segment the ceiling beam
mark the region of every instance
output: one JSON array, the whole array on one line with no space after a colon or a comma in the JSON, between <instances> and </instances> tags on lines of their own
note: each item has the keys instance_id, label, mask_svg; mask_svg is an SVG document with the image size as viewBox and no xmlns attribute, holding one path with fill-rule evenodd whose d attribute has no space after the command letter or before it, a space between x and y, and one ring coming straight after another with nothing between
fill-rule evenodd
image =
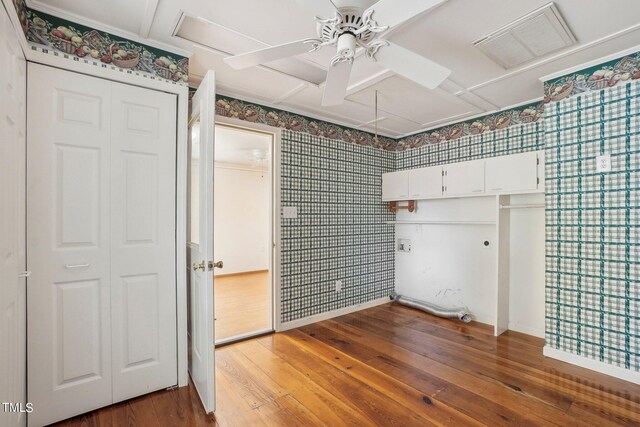
<instances>
[{"instance_id":1,"label":"ceiling beam","mask_svg":"<svg viewBox=\"0 0 640 427\"><path fill-rule=\"evenodd\" d=\"M283 94L279 97L273 100L273 103L277 105L281 103L289 98L307 88L309 85L305 83L300 83L300 84L291 89Z\"/></svg>"},{"instance_id":2,"label":"ceiling beam","mask_svg":"<svg viewBox=\"0 0 640 427\"><path fill-rule=\"evenodd\" d=\"M158 5L159 0L146 0L142 20L139 31L139 35L144 38L148 38L150 31Z\"/></svg>"}]
</instances>

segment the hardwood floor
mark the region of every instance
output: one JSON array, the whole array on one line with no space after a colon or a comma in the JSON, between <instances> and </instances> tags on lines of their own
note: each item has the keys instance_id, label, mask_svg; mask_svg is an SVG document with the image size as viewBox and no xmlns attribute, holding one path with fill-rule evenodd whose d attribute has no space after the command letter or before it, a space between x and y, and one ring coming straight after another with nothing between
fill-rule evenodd
<instances>
[{"instance_id":1,"label":"hardwood floor","mask_svg":"<svg viewBox=\"0 0 640 427\"><path fill-rule=\"evenodd\" d=\"M438 318L401 306L388 304L293 330L226 346L216 351L217 405L215 420L219 426L385 425L408 426L449 425L456 426L507 425L576 426L640 425L640 386L541 356L543 340L510 331L496 339L488 325L466 324ZM126 425L200 425L214 423L214 419L205 417L191 387L149 395L69 421L63 425L119 425L127 419Z\"/></svg>"},{"instance_id":2,"label":"hardwood floor","mask_svg":"<svg viewBox=\"0 0 640 427\"><path fill-rule=\"evenodd\" d=\"M267 329L270 325L269 286L269 271L260 271L227 276L215 277L215 306L216 320L215 325L216 341L250 332Z\"/></svg>"}]
</instances>

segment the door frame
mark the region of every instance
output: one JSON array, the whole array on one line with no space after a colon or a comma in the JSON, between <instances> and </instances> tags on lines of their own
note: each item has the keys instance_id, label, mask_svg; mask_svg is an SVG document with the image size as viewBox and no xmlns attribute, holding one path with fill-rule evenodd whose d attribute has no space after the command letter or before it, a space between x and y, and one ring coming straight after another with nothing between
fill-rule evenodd
<instances>
[{"instance_id":1,"label":"door frame","mask_svg":"<svg viewBox=\"0 0 640 427\"><path fill-rule=\"evenodd\" d=\"M270 252L271 274L271 288L272 327L275 332L281 331L281 223L281 145L282 129L258 123L253 123L233 118L216 115L216 124L243 130L272 134L273 135L272 158L272 187L270 215L271 219L272 247ZM237 339L245 338L245 336L238 336Z\"/></svg>"},{"instance_id":2,"label":"door frame","mask_svg":"<svg viewBox=\"0 0 640 427\"><path fill-rule=\"evenodd\" d=\"M31 62L116 82L177 95L176 152L176 221L175 225L176 249L175 257L176 267L176 305L177 379L179 388L189 384L188 367L187 318L187 300L186 277L185 273L187 266L186 251L179 248L186 248L187 238L187 182L188 160L187 154L188 136L188 128L189 88L181 85L144 78L108 69L104 69L55 56L33 51L27 51L27 62Z\"/></svg>"}]
</instances>

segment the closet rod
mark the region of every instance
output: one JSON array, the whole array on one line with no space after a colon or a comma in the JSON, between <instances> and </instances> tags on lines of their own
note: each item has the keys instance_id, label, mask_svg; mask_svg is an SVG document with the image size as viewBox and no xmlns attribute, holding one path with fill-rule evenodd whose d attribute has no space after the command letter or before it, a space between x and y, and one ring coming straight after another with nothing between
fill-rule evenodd
<instances>
[{"instance_id":1,"label":"closet rod","mask_svg":"<svg viewBox=\"0 0 640 427\"><path fill-rule=\"evenodd\" d=\"M521 204L517 205L500 205L500 209L515 209L534 208L543 208L546 206L543 204Z\"/></svg>"}]
</instances>

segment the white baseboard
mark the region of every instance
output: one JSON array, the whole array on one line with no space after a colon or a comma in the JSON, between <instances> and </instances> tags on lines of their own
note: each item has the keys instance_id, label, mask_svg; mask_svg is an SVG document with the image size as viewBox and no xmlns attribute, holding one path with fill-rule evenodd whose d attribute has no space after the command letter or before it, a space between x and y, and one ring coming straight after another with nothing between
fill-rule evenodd
<instances>
[{"instance_id":1,"label":"white baseboard","mask_svg":"<svg viewBox=\"0 0 640 427\"><path fill-rule=\"evenodd\" d=\"M640 372L638 372L612 365L600 361L559 350L545 345L543 349L544 356L563 361L572 364L608 375L636 384L640 384Z\"/></svg>"},{"instance_id":2,"label":"white baseboard","mask_svg":"<svg viewBox=\"0 0 640 427\"><path fill-rule=\"evenodd\" d=\"M280 332L296 328L343 315L384 304L391 301L389 297L384 297L375 300L327 312L311 316L280 324L276 332Z\"/></svg>"},{"instance_id":3,"label":"white baseboard","mask_svg":"<svg viewBox=\"0 0 640 427\"><path fill-rule=\"evenodd\" d=\"M526 325L519 323L509 323L509 330L516 332L522 333L528 335L539 338L545 338L545 334L544 329L537 328L530 325Z\"/></svg>"}]
</instances>

